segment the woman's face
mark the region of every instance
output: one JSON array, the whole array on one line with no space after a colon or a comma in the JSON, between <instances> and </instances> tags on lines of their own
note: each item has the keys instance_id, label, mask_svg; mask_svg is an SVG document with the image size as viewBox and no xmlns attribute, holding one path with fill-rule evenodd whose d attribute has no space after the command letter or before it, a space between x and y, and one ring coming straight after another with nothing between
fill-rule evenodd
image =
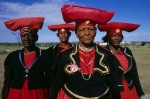
<instances>
[{"instance_id":1,"label":"woman's face","mask_svg":"<svg viewBox=\"0 0 150 99\"><path fill-rule=\"evenodd\" d=\"M62 31L58 33L58 38L59 36L60 42L64 43L67 42L68 42L70 35L68 32L69 31Z\"/></svg>"},{"instance_id":2,"label":"woman's face","mask_svg":"<svg viewBox=\"0 0 150 99\"><path fill-rule=\"evenodd\" d=\"M111 35L109 35L109 44L113 46L117 46L115 47L119 46L122 41L122 37L123 37L121 33L115 33Z\"/></svg>"},{"instance_id":3,"label":"woman's face","mask_svg":"<svg viewBox=\"0 0 150 99\"><path fill-rule=\"evenodd\" d=\"M21 36L22 43L25 48L29 48L33 46L31 45L34 45L36 41L36 36L38 35L27 33L22 33Z\"/></svg>"},{"instance_id":4,"label":"woman's face","mask_svg":"<svg viewBox=\"0 0 150 99\"><path fill-rule=\"evenodd\" d=\"M76 31L76 35L79 39L79 42L81 46L83 46L87 47L91 45L92 44L93 44L96 33L96 28L93 26L81 26L79 27L78 27Z\"/></svg>"}]
</instances>

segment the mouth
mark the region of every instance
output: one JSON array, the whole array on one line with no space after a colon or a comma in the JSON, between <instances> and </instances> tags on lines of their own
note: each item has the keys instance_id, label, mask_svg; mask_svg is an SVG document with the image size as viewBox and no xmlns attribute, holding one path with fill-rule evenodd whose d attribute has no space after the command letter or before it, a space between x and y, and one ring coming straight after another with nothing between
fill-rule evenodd
<instances>
[{"instance_id":1,"label":"mouth","mask_svg":"<svg viewBox=\"0 0 150 99\"><path fill-rule=\"evenodd\" d=\"M114 44L120 44L120 41L114 41Z\"/></svg>"},{"instance_id":2,"label":"mouth","mask_svg":"<svg viewBox=\"0 0 150 99\"><path fill-rule=\"evenodd\" d=\"M29 41L25 41L23 42L25 45L29 45L31 43Z\"/></svg>"},{"instance_id":3,"label":"mouth","mask_svg":"<svg viewBox=\"0 0 150 99\"><path fill-rule=\"evenodd\" d=\"M83 39L88 40L92 39L90 38L92 37L86 37Z\"/></svg>"}]
</instances>

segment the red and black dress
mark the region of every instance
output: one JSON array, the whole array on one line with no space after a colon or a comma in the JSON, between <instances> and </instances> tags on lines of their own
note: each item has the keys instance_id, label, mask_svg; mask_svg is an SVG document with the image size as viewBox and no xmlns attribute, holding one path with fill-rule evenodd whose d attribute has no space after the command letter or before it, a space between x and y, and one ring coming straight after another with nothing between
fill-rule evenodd
<instances>
[{"instance_id":1,"label":"red and black dress","mask_svg":"<svg viewBox=\"0 0 150 99\"><path fill-rule=\"evenodd\" d=\"M121 99L139 99L135 88L134 86L131 90L129 90L127 81L123 78L122 77L122 81L124 88L124 90L120 92ZM121 51L119 52L114 54L120 63L123 70L125 73L127 71L129 67L128 66L128 61L123 52Z\"/></svg>"},{"instance_id":2,"label":"red and black dress","mask_svg":"<svg viewBox=\"0 0 150 99\"><path fill-rule=\"evenodd\" d=\"M117 76L113 77L116 79L115 82L117 86L116 88L115 86L116 91L117 89L119 93L115 93L116 96L119 96L120 99L137 99L143 95L144 95L144 93L141 86L137 70L136 63L136 62L130 49L126 47L121 47L120 45L120 49L121 51L117 53L112 53L114 57L113 60L114 58L113 62L114 60L115 67L114 67L116 72L115 75ZM108 45L106 48L109 49Z\"/></svg>"},{"instance_id":3,"label":"red and black dress","mask_svg":"<svg viewBox=\"0 0 150 99\"><path fill-rule=\"evenodd\" d=\"M50 79L48 71L48 67L45 66L46 65L48 66L48 63L45 62L43 56L40 50L36 50L38 51L34 51L31 53L25 53L22 51L17 51L13 52L6 58L5 65L6 66L8 71L6 71L6 78L4 82L3 92L1 92L5 94L2 95L6 95L7 99L50 99L51 97L51 87L50 83L48 79ZM8 91L8 95L4 92ZM11 84L9 85L4 85L6 84ZM8 87L10 88L7 88Z\"/></svg>"}]
</instances>

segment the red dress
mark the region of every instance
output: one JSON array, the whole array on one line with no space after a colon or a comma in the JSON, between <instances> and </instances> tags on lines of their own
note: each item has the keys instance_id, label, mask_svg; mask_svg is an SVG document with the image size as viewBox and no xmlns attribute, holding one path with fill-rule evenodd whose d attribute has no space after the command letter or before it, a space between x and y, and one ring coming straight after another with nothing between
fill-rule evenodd
<instances>
[{"instance_id":1,"label":"red dress","mask_svg":"<svg viewBox=\"0 0 150 99\"><path fill-rule=\"evenodd\" d=\"M121 99L139 99L135 88L134 86L131 90L129 90L127 81L123 78L122 81L124 88L124 90L120 92ZM124 70L124 73L128 68L128 61L123 52L119 52L114 54L119 61L121 65L123 70Z\"/></svg>"},{"instance_id":2,"label":"red dress","mask_svg":"<svg viewBox=\"0 0 150 99\"><path fill-rule=\"evenodd\" d=\"M93 49L92 51L86 52L82 50L79 49L79 53L80 63L81 73L84 74L93 74L94 70L94 66L95 54L95 50ZM57 97L57 99L72 99L70 97L66 95L62 89L61 89L58 94Z\"/></svg>"},{"instance_id":3,"label":"red dress","mask_svg":"<svg viewBox=\"0 0 150 99\"><path fill-rule=\"evenodd\" d=\"M18 89L10 88L9 94L8 95L8 99L50 99L50 91L49 93L50 89L51 88L39 89L29 90L28 87L28 79L29 78L25 79L24 84L22 89ZM26 67L29 67L32 63L36 57L36 52L29 54L24 54L24 62Z\"/></svg>"}]
</instances>

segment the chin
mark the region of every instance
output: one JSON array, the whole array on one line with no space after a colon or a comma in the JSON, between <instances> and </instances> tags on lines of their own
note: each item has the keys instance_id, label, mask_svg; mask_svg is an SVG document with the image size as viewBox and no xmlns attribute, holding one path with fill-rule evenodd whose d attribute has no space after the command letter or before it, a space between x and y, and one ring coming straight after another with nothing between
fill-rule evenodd
<instances>
[{"instance_id":1,"label":"chin","mask_svg":"<svg viewBox=\"0 0 150 99\"><path fill-rule=\"evenodd\" d=\"M83 44L88 45L90 45L94 43L92 42L86 42Z\"/></svg>"}]
</instances>

